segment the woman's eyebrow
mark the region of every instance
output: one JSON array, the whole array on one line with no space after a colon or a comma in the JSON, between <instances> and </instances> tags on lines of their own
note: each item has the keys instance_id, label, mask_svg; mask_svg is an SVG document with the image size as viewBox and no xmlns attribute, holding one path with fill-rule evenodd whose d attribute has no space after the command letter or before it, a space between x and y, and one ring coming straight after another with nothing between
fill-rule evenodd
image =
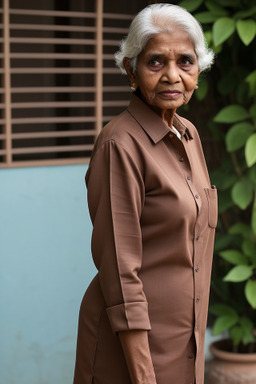
<instances>
[{"instance_id":1,"label":"woman's eyebrow","mask_svg":"<svg viewBox=\"0 0 256 384\"><path fill-rule=\"evenodd\" d=\"M180 53L180 56L189 58L190 59L195 60L196 58L196 54L191 53L187 53L183 52L185 53Z\"/></svg>"},{"instance_id":2,"label":"woman's eyebrow","mask_svg":"<svg viewBox=\"0 0 256 384\"><path fill-rule=\"evenodd\" d=\"M168 57L168 54L160 52L149 52L145 55L149 58L155 58ZM179 57L187 57L187 58L192 60L196 60L196 54L191 52L180 52L176 55Z\"/></svg>"},{"instance_id":3,"label":"woman's eyebrow","mask_svg":"<svg viewBox=\"0 0 256 384\"><path fill-rule=\"evenodd\" d=\"M146 56L147 60L154 59L162 59L167 57L166 55L162 53L156 53L158 52L153 53L153 52L151 53L147 53Z\"/></svg>"}]
</instances>

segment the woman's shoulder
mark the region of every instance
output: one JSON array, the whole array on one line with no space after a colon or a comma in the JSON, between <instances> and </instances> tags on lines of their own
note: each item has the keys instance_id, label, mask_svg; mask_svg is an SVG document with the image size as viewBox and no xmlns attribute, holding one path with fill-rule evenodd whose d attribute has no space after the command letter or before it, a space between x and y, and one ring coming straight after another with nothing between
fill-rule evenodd
<instances>
[{"instance_id":1,"label":"woman's shoulder","mask_svg":"<svg viewBox=\"0 0 256 384\"><path fill-rule=\"evenodd\" d=\"M98 149L107 145L110 143L115 143L115 145L122 147L128 151L132 150L135 144L141 141L139 137L144 136L143 131L138 123L134 118L129 112L128 110L124 110L121 114L114 118L102 128L102 130L99 134L96 141L93 152L96 152Z\"/></svg>"}]
</instances>

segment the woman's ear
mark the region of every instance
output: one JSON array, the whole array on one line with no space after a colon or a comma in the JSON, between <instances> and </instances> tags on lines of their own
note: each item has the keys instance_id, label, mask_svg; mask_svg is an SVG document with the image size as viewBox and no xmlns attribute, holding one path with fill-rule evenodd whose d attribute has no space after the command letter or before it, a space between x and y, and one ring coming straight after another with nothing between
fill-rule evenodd
<instances>
[{"instance_id":1,"label":"woman's ear","mask_svg":"<svg viewBox=\"0 0 256 384\"><path fill-rule=\"evenodd\" d=\"M123 60L123 64L129 79L131 88L133 91L137 89L138 85L136 81L136 77L134 73L133 74L133 69L130 64L130 59L126 57Z\"/></svg>"},{"instance_id":2,"label":"woman's ear","mask_svg":"<svg viewBox=\"0 0 256 384\"><path fill-rule=\"evenodd\" d=\"M130 59L126 57L124 57L123 62L124 67L131 83L134 82L135 78L132 67L131 67L130 63Z\"/></svg>"}]
</instances>

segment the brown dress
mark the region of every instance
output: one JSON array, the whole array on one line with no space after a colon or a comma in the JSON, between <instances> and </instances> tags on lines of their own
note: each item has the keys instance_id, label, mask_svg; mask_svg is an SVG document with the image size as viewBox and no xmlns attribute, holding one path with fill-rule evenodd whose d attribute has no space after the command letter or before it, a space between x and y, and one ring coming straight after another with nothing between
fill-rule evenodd
<instances>
[{"instance_id":1,"label":"brown dress","mask_svg":"<svg viewBox=\"0 0 256 384\"><path fill-rule=\"evenodd\" d=\"M215 187L211 186L199 137L195 127L188 121L175 114L174 125L181 135L181 141L146 104L133 94L129 108L104 127L96 142L86 177L89 209L93 225L92 244L92 257L99 272L90 285L83 299L80 312L74 384L131 384L118 335L120 330L148 330L150 348L158 384L195 384L204 384L204 337L206 325L215 227L217 223L217 193Z\"/></svg>"}]
</instances>

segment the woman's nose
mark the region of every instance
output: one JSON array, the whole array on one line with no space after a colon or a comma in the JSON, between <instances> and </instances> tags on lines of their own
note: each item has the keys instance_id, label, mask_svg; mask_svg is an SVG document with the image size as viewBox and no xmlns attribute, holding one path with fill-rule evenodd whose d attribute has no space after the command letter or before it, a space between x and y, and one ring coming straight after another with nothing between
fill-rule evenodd
<instances>
[{"instance_id":1,"label":"woman's nose","mask_svg":"<svg viewBox=\"0 0 256 384\"><path fill-rule=\"evenodd\" d=\"M168 83L173 84L181 81L180 73L179 68L176 64L173 63L166 66L166 69L163 75L161 80Z\"/></svg>"}]
</instances>

